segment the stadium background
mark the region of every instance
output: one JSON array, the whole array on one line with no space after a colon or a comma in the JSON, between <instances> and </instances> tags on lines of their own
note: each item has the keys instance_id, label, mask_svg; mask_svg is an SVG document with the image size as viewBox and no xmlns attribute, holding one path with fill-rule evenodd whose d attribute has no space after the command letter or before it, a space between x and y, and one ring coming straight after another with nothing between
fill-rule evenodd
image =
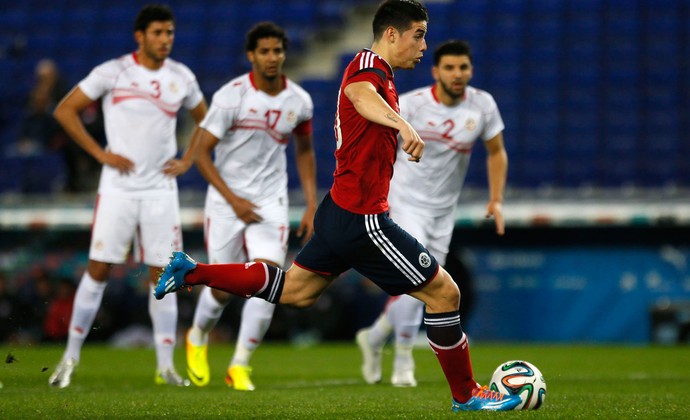
<instances>
[{"instance_id":1,"label":"stadium background","mask_svg":"<svg viewBox=\"0 0 690 420\"><path fill-rule=\"evenodd\" d=\"M476 147L458 215L454 252L468 264L473 274L473 309L465 326L476 339L572 342L674 343L690 341L690 274L688 270L690 222L690 141L686 138L690 117L690 4L683 0L480 1L426 1L431 16L427 41L430 47L447 38L469 39L474 48L475 77L472 84L495 95L506 125L505 138L510 161L506 199L507 237L497 239L483 217L486 182L482 147ZM30 341L46 339L41 326L50 303L80 277L86 260L93 194L64 194L66 167L60 154L48 151L27 156L12 155L36 63L43 58L55 59L68 86L75 84L97 63L133 50L132 21L143 1L34 0L21 2L0 1L0 207L0 273L8 291L0 303L0 317L8 305L15 309L10 318L1 318L3 340ZM243 50L244 33L255 21L273 20L285 27L291 39L286 73L311 93L315 104L314 126L320 191L328 189L333 168L332 120L341 71L354 50L344 47L325 61L324 54L367 24L376 1L255 0L250 3L237 1L169 1L176 15L176 38L172 56L195 71L207 100L227 80L249 69ZM268 337L293 340L346 339L375 316L385 296L352 273L335 285L316 307L307 311L280 310ZM147 326L146 297L138 265L131 263L114 271L92 339L144 340L132 326ZM186 246L192 255L204 261L200 214L205 184L195 168L180 179ZM395 74L400 93L430 83L430 52L417 70ZM218 335L222 339L232 336L239 314L239 305L232 306ZM180 328L189 326L194 295L183 295L180 301ZM299 212L299 191L293 196L294 220ZM180 124L181 141L189 124ZM357 48L370 46L368 36Z\"/></svg>"}]
</instances>

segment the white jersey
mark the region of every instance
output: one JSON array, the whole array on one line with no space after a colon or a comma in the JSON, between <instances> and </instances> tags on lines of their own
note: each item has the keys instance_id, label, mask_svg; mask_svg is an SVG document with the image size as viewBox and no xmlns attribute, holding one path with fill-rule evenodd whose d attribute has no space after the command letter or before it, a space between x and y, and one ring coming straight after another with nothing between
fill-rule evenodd
<instances>
[{"instance_id":1,"label":"white jersey","mask_svg":"<svg viewBox=\"0 0 690 420\"><path fill-rule=\"evenodd\" d=\"M239 196L258 204L273 197L287 192L287 162L285 150L293 131L300 132L306 128L311 131L310 123L313 116L313 105L310 95L298 85L286 78L285 83L286 88L277 95L272 96L256 88L250 72L232 80L219 89L214 95L209 110L200 126L220 140L215 149L215 165L226 184ZM225 200L211 184L208 190L209 199L215 202L225 202Z\"/></svg>"},{"instance_id":2,"label":"white jersey","mask_svg":"<svg viewBox=\"0 0 690 420\"><path fill-rule=\"evenodd\" d=\"M455 210L470 160L472 147L478 138L488 141L504 130L504 125L497 106L492 96L487 92L468 86L465 91L465 97L457 106L449 107L439 102L435 94L435 86L430 86L414 90L401 96L400 103L401 115L413 126L425 143L424 155L419 163L409 162L407 154L399 148L390 187L389 200L392 213L400 210L439 216Z\"/></svg>"},{"instance_id":3,"label":"white jersey","mask_svg":"<svg viewBox=\"0 0 690 420\"><path fill-rule=\"evenodd\" d=\"M112 193L132 196L173 193L177 191L176 178L165 176L162 171L165 163L177 154L176 132L177 112L183 106L188 109L193 109L202 101L203 95L194 74L184 65L168 58L159 70L150 70L139 64L134 52L104 63L94 68L88 76L79 83L79 88L91 99L95 100L102 97L102 102L108 151L127 157L134 163L133 172L122 176L116 168L104 165L99 183L99 193Z\"/></svg>"}]
</instances>

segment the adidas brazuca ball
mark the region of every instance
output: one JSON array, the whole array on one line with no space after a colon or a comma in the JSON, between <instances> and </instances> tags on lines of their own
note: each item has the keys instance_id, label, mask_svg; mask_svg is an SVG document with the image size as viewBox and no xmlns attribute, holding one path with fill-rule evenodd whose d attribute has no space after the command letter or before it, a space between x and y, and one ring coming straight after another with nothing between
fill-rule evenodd
<instances>
[{"instance_id":1,"label":"adidas brazuca ball","mask_svg":"<svg viewBox=\"0 0 690 420\"><path fill-rule=\"evenodd\" d=\"M519 360L513 360L504 363L497 367L492 376L490 384L490 389L504 394L513 395L519 395L522 401L515 409L517 410L536 409L540 408L545 400L546 392L546 384L542 374L537 367L528 362Z\"/></svg>"}]
</instances>

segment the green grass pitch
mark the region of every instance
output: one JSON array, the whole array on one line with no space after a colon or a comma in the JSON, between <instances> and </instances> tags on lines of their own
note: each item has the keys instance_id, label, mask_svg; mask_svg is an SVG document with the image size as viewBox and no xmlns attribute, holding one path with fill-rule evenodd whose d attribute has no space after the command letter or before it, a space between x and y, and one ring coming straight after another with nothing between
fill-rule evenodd
<instances>
[{"instance_id":1,"label":"green grass pitch","mask_svg":"<svg viewBox=\"0 0 690 420\"><path fill-rule=\"evenodd\" d=\"M523 359L534 363L544 374L547 384L547 396L544 406L538 410L504 413L451 413L450 392L432 352L426 348L416 349L418 388L397 389L390 385L392 351L388 348L384 355L384 381L377 385L366 385L359 375L360 355L354 343L325 344L304 348L269 342L261 346L253 358L255 392L238 392L227 388L223 382L224 370L233 350L228 345L211 345L209 352L212 373L211 384L205 388L157 386L153 382L155 356L151 349L122 350L87 343L70 387L61 390L49 388L47 380L63 350L62 346L0 346L5 360L0 371L0 418L48 418L59 419L84 418L202 418L346 419L399 418L422 419L467 417L490 418L629 419L690 418L690 351L689 347L552 345L527 345L496 343L472 343L472 357L476 379L485 384L496 366L506 360ZM176 363L179 373L185 373L184 351L177 349Z\"/></svg>"}]
</instances>

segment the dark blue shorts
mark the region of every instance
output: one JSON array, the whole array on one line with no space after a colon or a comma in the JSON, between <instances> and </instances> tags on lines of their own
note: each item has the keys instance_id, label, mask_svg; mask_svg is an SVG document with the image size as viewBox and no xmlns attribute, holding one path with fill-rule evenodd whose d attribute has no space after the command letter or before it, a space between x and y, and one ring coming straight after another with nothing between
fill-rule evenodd
<instances>
[{"instance_id":1,"label":"dark blue shorts","mask_svg":"<svg viewBox=\"0 0 690 420\"><path fill-rule=\"evenodd\" d=\"M417 289L435 276L439 268L437 261L417 240L400 227L385 213L366 215L355 214L343 209L334 203L328 193L320 205L314 219L315 230L312 237L294 260L297 265L307 270L326 275L336 276L351 268L371 280L390 295L398 295L408 293Z\"/></svg>"}]
</instances>

